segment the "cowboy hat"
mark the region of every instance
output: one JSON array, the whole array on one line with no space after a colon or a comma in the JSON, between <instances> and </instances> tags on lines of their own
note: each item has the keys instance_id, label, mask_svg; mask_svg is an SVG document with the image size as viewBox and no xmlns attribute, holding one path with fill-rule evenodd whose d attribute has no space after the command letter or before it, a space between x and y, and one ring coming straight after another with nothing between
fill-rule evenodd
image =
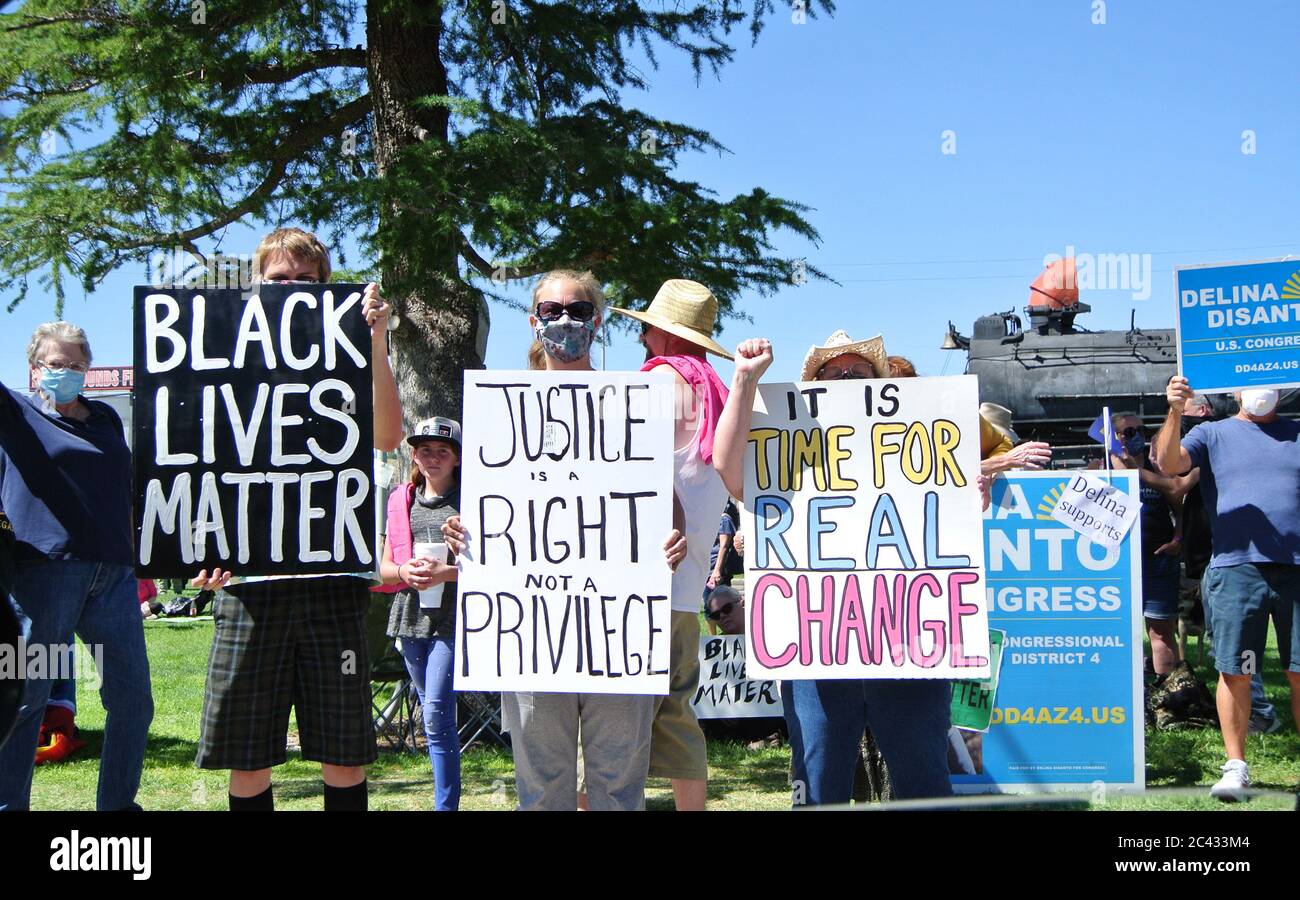
<instances>
[{"instance_id":1,"label":"cowboy hat","mask_svg":"<svg viewBox=\"0 0 1300 900\"><path fill-rule=\"evenodd\" d=\"M684 339L710 352L730 360L734 357L711 337L717 319L718 303L715 297L704 285L683 278L665 281L646 310L642 312L613 307L614 311L638 320Z\"/></svg>"},{"instance_id":2,"label":"cowboy hat","mask_svg":"<svg viewBox=\"0 0 1300 900\"><path fill-rule=\"evenodd\" d=\"M817 372L827 361L843 354L853 354L861 356L871 362L877 377L882 378L889 377L889 365L882 337L878 335L866 340L853 341L844 330L837 330L829 336L824 346L810 348L804 359L800 381L814 381Z\"/></svg>"},{"instance_id":3,"label":"cowboy hat","mask_svg":"<svg viewBox=\"0 0 1300 900\"><path fill-rule=\"evenodd\" d=\"M979 413L996 431L1009 438L1013 443L1017 443L1021 440L1012 428L1012 410L994 403L985 402L980 404Z\"/></svg>"}]
</instances>

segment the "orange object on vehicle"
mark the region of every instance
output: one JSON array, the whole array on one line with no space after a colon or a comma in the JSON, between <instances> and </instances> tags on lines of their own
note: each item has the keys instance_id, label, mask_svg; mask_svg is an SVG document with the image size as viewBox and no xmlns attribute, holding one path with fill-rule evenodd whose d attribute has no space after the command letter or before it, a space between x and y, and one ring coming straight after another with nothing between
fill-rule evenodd
<instances>
[{"instance_id":1,"label":"orange object on vehicle","mask_svg":"<svg viewBox=\"0 0 1300 900\"><path fill-rule=\"evenodd\" d=\"M1053 262L1030 284L1029 307L1046 307L1052 309L1057 309L1076 305L1079 301L1076 262L1074 257L1066 257Z\"/></svg>"}]
</instances>

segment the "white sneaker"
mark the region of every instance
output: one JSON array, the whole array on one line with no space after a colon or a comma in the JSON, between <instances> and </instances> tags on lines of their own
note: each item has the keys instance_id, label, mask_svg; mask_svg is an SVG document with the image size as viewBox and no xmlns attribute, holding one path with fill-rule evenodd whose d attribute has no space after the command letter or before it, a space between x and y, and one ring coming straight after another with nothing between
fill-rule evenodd
<instances>
[{"instance_id":1,"label":"white sneaker","mask_svg":"<svg viewBox=\"0 0 1300 900\"><path fill-rule=\"evenodd\" d=\"M1225 802L1234 802L1246 799L1246 793L1250 787L1249 768L1244 760L1230 759L1222 767L1223 777L1210 788L1210 796Z\"/></svg>"}]
</instances>

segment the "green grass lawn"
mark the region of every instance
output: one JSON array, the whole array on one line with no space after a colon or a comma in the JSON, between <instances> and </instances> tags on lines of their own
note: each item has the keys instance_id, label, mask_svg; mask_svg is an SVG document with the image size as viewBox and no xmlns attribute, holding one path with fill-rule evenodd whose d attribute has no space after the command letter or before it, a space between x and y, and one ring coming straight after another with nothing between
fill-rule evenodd
<instances>
[{"instance_id":1,"label":"green grass lawn","mask_svg":"<svg viewBox=\"0 0 1300 900\"><path fill-rule=\"evenodd\" d=\"M225 809L226 773L197 770L194 762L212 621L169 620L145 623L156 709L139 801L147 809ZM1225 805L1209 799L1206 787L1218 778L1223 749L1218 731L1147 732L1147 794L1135 796L1108 795L1100 803L1076 804L1108 809L1159 810L1179 809L1286 810L1294 808L1294 797L1262 797L1245 804ZM738 743L710 742L709 808L727 810L789 809L788 748L751 750ZM67 762L36 769L32 801L35 809L93 809L104 713L96 692L80 687L77 723L88 746ZM1285 680L1272 645L1264 668L1267 691L1286 727L1270 736L1251 735L1248 746L1253 782L1261 788L1294 793L1300 780L1300 742L1293 725ZM385 751L370 769L370 808L412 810L432 808L432 781L427 756ZM512 762L507 751L473 748L463 754L463 809L508 811L515 803ZM275 771L276 797L278 808L319 809L321 805L319 767L290 752L289 762ZM672 809L671 790L667 780L651 779L647 802L650 809ZM1207 684L1214 685L1207 652L1207 663L1197 670Z\"/></svg>"}]
</instances>

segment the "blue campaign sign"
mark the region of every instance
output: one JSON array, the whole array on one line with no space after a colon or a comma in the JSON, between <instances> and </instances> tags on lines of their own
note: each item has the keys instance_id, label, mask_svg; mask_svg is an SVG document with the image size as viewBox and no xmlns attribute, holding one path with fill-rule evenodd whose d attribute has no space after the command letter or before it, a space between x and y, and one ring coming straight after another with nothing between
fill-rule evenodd
<instances>
[{"instance_id":1,"label":"blue campaign sign","mask_svg":"<svg viewBox=\"0 0 1300 900\"><path fill-rule=\"evenodd\" d=\"M1000 679L988 733L961 732L975 774L953 774L954 789L961 793L994 792L1089 791L1099 783L1115 790L1144 790L1144 721L1142 679L1140 520L1115 549L1095 543L1052 518L1051 513L1072 473L1023 472L998 477L992 486L992 503L985 515L986 571L990 628L1005 631ZM1128 470L1111 476L1135 503L1139 502L1137 473Z\"/></svg>"},{"instance_id":2,"label":"blue campaign sign","mask_svg":"<svg viewBox=\"0 0 1300 900\"><path fill-rule=\"evenodd\" d=\"M1300 385L1300 260L1275 261L1178 267L1175 274L1178 309L1178 347L1179 369L1195 391L1211 393L1256 387L1284 387Z\"/></svg>"}]
</instances>

